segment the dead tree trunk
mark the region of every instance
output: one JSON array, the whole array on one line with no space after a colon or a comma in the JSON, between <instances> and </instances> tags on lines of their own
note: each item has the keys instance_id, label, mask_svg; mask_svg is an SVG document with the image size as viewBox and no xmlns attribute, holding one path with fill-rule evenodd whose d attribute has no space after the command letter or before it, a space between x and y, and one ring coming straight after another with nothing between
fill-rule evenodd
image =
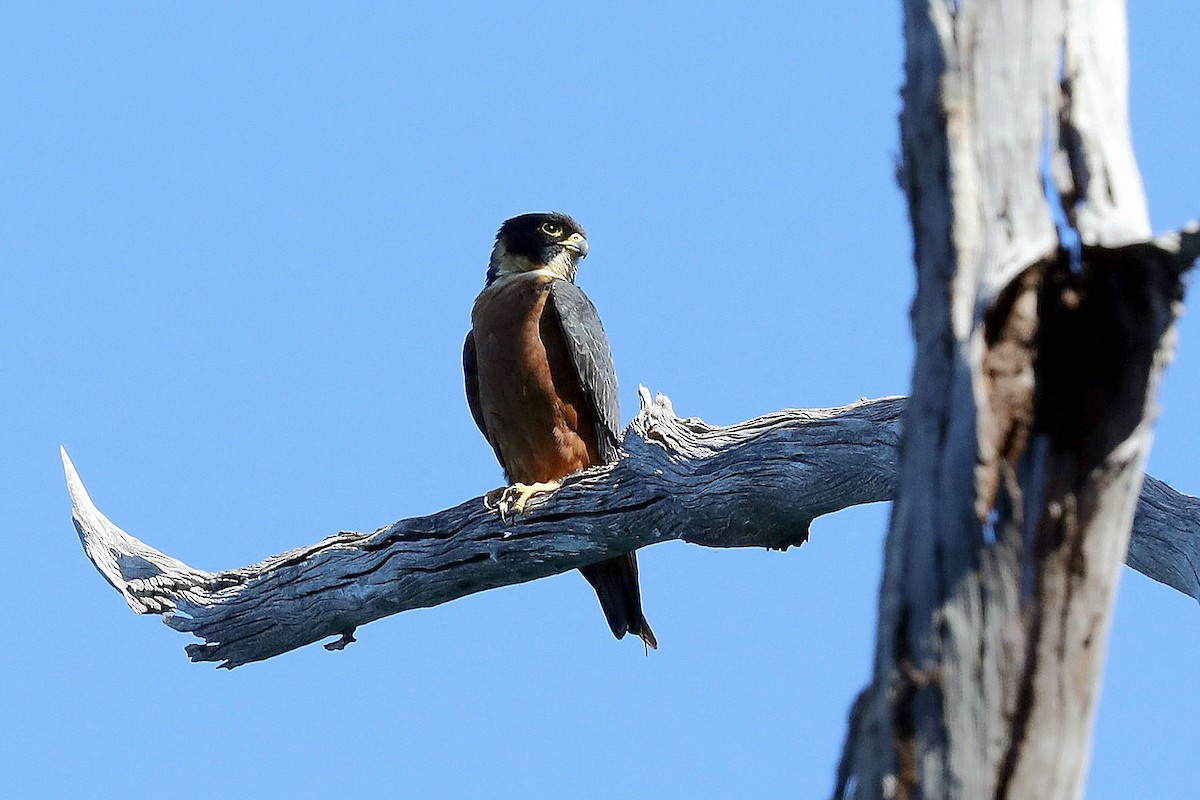
<instances>
[{"instance_id":1,"label":"dead tree trunk","mask_svg":"<svg viewBox=\"0 0 1200 800\"><path fill-rule=\"evenodd\" d=\"M1119 566L1124 558L1149 446L1157 382L1173 348L1172 328L1182 297L1181 275L1190 262L1180 251L1194 247L1195 230L1154 241L1128 129L1125 15L1121 0L1022 1L1012 0L906 0L906 82L901 123L904 187L914 231L918 289L912 317L917 346L912 398L904 420L899 488L886 547L873 682L856 703L836 794L856 798L1068 798L1080 796L1088 760L1095 700Z\"/></svg>"}]
</instances>

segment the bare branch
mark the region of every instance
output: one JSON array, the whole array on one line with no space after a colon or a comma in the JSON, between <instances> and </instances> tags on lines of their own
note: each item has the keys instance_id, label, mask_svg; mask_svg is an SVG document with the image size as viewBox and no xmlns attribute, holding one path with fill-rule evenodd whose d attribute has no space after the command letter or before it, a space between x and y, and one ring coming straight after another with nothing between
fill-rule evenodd
<instances>
[{"instance_id":1,"label":"bare branch","mask_svg":"<svg viewBox=\"0 0 1200 800\"><path fill-rule=\"evenodd\" d=\"M196 634L206 642L188 646L190 658L231 667L276 655L333 635L342 637L326 646L337 650L351 642L357 626L400 611L443 603L474 592L551 575L656 542L677 539L712 547L757 546L782 549L806 541L810 520L849 506L892 499L895 490L897 448L904 397L864 401L839 409L782 411L729 427L713 427L695 419L678 419L662 394L654 402L643 389L643 408L625 435L626 456L616 464L582 473L516 520L502 521L477 498L434 515L403 520L373 533L341 533L316 544L277 555L257 565L218 573L198 571L149 547L113 524L96 509L64 451L64 464L78 530L88 556L137 613L162 613L171 627ZM1200 503L1151 480L1145 513L1140 515L1136 567L1159 580L1200 599Z\"/></svg>"}]
</instances>

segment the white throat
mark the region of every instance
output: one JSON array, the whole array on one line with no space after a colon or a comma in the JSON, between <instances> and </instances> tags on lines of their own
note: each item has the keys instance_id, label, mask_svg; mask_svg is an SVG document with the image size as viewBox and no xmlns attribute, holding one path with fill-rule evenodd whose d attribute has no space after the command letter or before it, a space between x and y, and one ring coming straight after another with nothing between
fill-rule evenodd
<instances>
[{"instance_id":1,"label":"white throat","mask_svg":"<svg viewBox=\"0 0 1200 800\"><path fill-rule=\"evenodd\" d=\"M544 273L573 282L577 268L577 257L570 251L563 247L547 264L537 264L526 257L513 254L508 252L503 242L497 241L493 249L489 264L490 270L498 279L514 275L532 272Z\"/></svg>"}]
</instances>

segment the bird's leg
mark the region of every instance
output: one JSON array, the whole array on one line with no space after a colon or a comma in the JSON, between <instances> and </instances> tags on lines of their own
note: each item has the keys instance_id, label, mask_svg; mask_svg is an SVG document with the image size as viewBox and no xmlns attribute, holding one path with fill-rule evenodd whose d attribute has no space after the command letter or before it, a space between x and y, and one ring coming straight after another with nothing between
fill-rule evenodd
<instances>
[{"instance_id":1,"label":"bird's leg","mask_svg":"<svg viewBox=\"0 0 1200 800\"><path fill-rule=\"evenodd\" d=\"M536 482L532 484L515 483L511 486L493 490L484 496L484 505L490 510L498 510L502 519L506 519L510 515L515 516L522 513L528 501L536 494L553 492L561 487L561 481L556 480L549 482Z\"/></svg>"}]
</instances>

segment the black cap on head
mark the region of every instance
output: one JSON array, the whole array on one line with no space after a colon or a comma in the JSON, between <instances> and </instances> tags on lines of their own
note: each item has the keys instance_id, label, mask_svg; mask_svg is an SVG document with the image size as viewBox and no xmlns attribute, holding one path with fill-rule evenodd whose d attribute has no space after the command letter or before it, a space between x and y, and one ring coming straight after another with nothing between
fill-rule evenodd
<instances>
[{"instance_id":1,"label":"black cap on head","mask_svg":"<svg viewBox=\"0 0 1200 800\"><path fill-rule=\"evenodd\" d=\"M581 225L568 215L557 212L523 214L506 220L499 229L488 272L489 284L501 275L529 271L535 269L549 268L568 280L573 280L578 260L586 256L588 251L586 235Z\"/></svg>"}]
</instances>

